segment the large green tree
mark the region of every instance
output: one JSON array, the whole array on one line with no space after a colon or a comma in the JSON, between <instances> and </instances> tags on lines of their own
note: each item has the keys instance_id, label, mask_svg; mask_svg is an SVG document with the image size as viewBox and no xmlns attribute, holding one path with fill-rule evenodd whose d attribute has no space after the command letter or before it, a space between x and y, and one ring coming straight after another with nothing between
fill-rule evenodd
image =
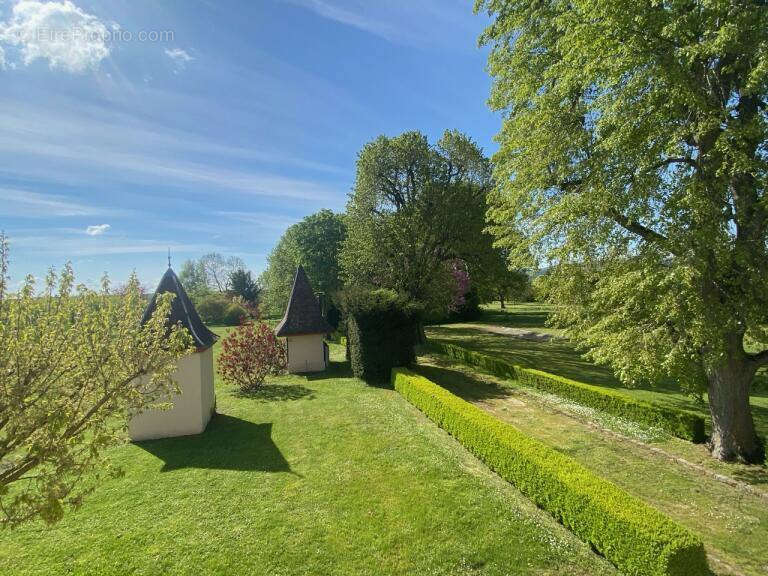
<instances>
[{"instance_id":1,"label":"large green tree","mask_svg":"<svg viewBox=\"0 0 768 576\"><path fill-rule=\"evenodd\" d=\"M79 506L84 495L94 488L105 472L114 471L106 457L106 449L125 439L128 418L148 408L163 406L176 386L171 377L179 357L190 351L191 339L184 328L166 326L172 295L162 295L151 319L143 325L139 322L145 303L135 277L117 294L109 291L106 279L100 292L75 285L72 269L68 264L60 274L50 273L39 293L32 277L27 278L19 292L11 295L7 289L8 248L4 237L0 233L0 526L15 525L38 516L50 524L60 519L66 506ZM145 376L140 387L136 379Z\"/></svg>"},{"instance_id":2,"label":"large green tree","mask_svg":"<svg viewBox=\"0 0 768 576\"><path fill-rule=\"evenodd\" d=\"M490 244L481 240L486 195L491 185L491 165L480 148L468 137L456 131L446 131L438 142L432 146L424 134L414 131L391 137L382 136L364 146L358 156L356 184L347 206L348 235L342 250L341 261L345 278L351 285L392 289L421 303L434 312L446 311L452 295L447 263L455 257L472 263L478 251Z\"/></svg>"},{"instance_id":3,"label":"large green tree","mask_svg":"<svg viewBox=\"0 0 768 576\"><path fill-rule=\"evenodd\" d=\"M510 250L510 263L518 267L551 260L550 295L561 305L556 316L597 360L611 365L627 383L671 374L689 386L703 386L707 390L712 419L712 454L719 459L759 460L762 454L750 411L749 393L756 370L768 362L766 311L768 307L768 209L766 205L768 81L768 5L763 1L674 0L663 2L615 0L540 1L480 0L475 8L487 11L493 19L480 41L490 46L489 69L494 81L490 104L505 115L495 162L496 188L488 215L500 244Z\"/></svg>"},{"instance_id":4,"label":"large green tree","mask_svg":"<svg viewBox=\"0 0 768 576\"><path fill-rule=\"evenodd\" d=\"M341 287L339 259L339 251L346 234L346 228L343 216L326 209L310 215L288 228L268 257L268 265L261 277L261 282L265 292L264 301L266 312L271 315L279 315L283 313L287 304L296 269L299 265L303 266L316 293L322 293L331 301L335 301L335 296Z\"/></svg>"}]
</instances>

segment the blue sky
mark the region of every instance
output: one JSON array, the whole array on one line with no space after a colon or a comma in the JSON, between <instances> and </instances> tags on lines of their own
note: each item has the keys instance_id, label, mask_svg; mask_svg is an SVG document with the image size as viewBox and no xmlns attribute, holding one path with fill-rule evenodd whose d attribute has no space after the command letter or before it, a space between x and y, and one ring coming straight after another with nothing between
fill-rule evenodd
<instances>
[{"instance_id":1,"label":"blue sky","mask_svg":"<svg viewBox=\"0 0 768 576\"><path fill-rule=\"evenodd\" d=\"M256 274L264 268L267 254L288 225L321 208L342 210L353 184L357 151L374 137L418 128L435 140L448 127L467 132L490 154L501 120L486 107L490 82L485 70L486 52L475 43L487 20L472 13L472 2L456 0L262 0L253 2L128 0L56 2L0 0L0 226L11 239L11 282L72 260L79 280L93 284L106 271L115 282L123 281L134 268L143 282L152 287L163 273L169 246L177 269L183 260L212 251L241 256Z\"/></svg>"}]
</instances>

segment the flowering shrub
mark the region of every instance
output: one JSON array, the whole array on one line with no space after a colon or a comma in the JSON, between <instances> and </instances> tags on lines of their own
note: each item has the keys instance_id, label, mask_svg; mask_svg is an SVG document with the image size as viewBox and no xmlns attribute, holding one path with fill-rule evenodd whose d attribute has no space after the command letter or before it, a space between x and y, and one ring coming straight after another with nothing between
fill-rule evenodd
<instances>
[{"instance_id":1,"label":"flowering shrub","mask_svg":"<svg viewBox=\"0 0 768 576\"><path fill-rule=\"evenodd\" d=\"M258 390L267 375L275 375L281 373L287 366L287 352L285 346L275 335L269 326L261 322L242 324L230 332L222 341L222 352L219 358L218 370L225 382L237 385L243 393Z\"/></svg>"},{"instance_id":2,"label":"flowering shrub","mask_svg":"<svg viewBox=\"0 0 768 576\"><path fill-rule=\"evenodd\" d=\"M470 278L466 263L460 259L453 259L448 263L449 271L454 282L453 290L452 301L449 307L449 312L457 312L465 306L466 302L466 295L470 289Z\"/></svg>"}]
</instances>

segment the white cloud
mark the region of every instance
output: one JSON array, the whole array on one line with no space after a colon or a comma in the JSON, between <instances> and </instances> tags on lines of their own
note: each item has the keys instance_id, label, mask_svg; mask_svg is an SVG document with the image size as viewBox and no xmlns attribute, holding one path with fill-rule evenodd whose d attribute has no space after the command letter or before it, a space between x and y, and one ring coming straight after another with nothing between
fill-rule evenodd
<instances>
[{"instance_id":1,"label":"white cloud","mask_svg":"<svg viewBox=\"0 0 768 576\"><path fill-rule=\"evenodd\" d=\"M101 224L99 225L91 225L86 228L86 234L93 236L97 236L103 234L112 227L108 224Z\"/></svg>"},{"instance_id":2,"label":"white cloud","mask_svg":"<svg viewBox=\"0 0 768 576\"><path fill-rule=\"evenodd\" d=\"M0 23L0 42L19 48L24 65L28 65L38 59L47 60L51 69L60 69L73 73L81 73L97 69L101 61L109 56L110 48L107 43L110 33L106 25L93 15L87 13L68 0L43 2L35 0L21 0L13 6L10 20Z\"/></svg>"},{"instance_id":3,"label":"white cloud","mask_svg":"<svg viewBox=\"0 0 768 576\"><path fill-rule=\"evenodd\" d=\"M185 69L187 64L195 59L189 53L182 49L178 48L172 49L165 49L164 51L167 57L171 59L177 71Z\"/></svg>"},{"instance_id":4,"label":"white cloud","mask_svg":"<svg viewBox=\"0 0 768 576\"><path fill-rule=\"evenodd\" d=\"M5 55L4 49L0 45L0 70L2 70L6 68L6 64Z\"/></svg>"}]
</instances>

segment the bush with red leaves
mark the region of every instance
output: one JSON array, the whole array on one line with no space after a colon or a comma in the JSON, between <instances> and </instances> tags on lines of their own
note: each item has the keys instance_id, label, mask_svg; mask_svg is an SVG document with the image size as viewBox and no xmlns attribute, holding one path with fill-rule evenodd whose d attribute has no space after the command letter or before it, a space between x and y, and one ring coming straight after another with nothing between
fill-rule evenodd
<instances>
[{"instance_id":1,"label":"bush with red leaves","mask_svg":"<svg viewBox=\"0 0 768 576\"><path fill-rule=\"evenodd\" d=\"M284 344L275 335L269 326L261 322L242 324L231 331L222 342L222 352L219 358L218 367L219 372L225 382L237 385L242 392L251 392L257 390L262 384L267 375L276 375L281 373L285 370L287 363L287 352Z\"/></svg>"}]
</instances>

